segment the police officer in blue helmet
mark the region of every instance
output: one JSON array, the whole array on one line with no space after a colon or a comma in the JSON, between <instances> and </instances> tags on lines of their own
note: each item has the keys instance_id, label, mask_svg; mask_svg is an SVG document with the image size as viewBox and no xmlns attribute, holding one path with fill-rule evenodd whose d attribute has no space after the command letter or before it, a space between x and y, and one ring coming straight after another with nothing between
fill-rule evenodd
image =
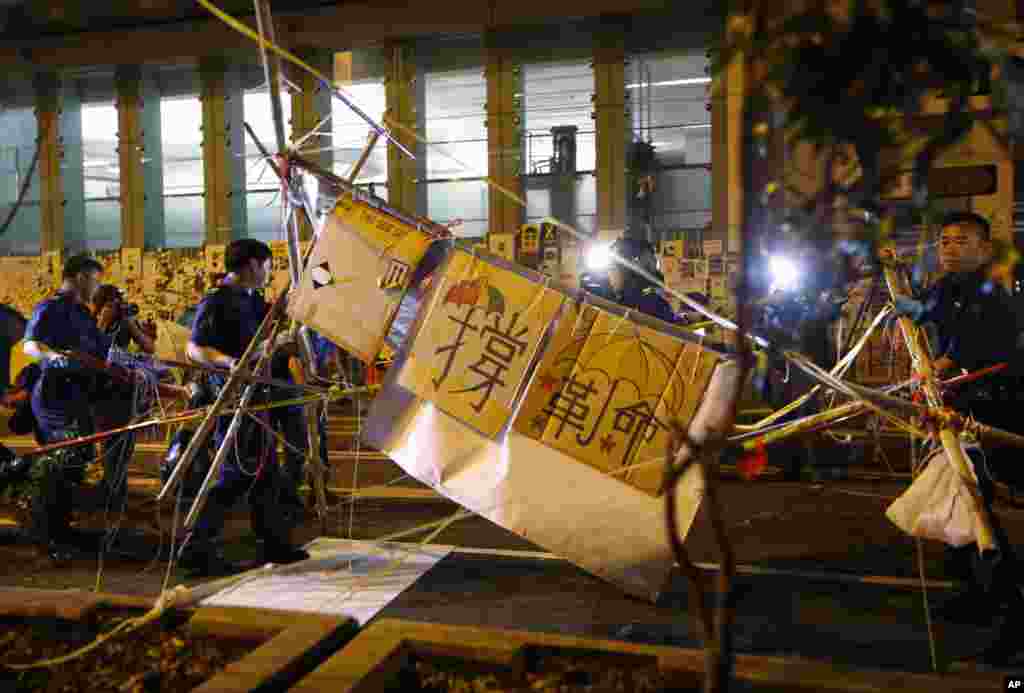
<instances>
[{"instance_id":1,"label":"police officer in blue helmet","mask_svg":"<svg viewBox=\"0 0 1024 693\"><path fill-rule=\"evenodd\" d=\"M612 258L608 266L606 281L600 283L592 274L581 278L584 288L598 294L623 306L641 312L670 323L678 323L679 319L664 296L662 288L628 266L615 259L617 257L643 269L645 273L663 282L663 276L659 269L657 255L652 244L645 240L623 237L614 242L610 247Z\"/></svg>"}]
</instances>

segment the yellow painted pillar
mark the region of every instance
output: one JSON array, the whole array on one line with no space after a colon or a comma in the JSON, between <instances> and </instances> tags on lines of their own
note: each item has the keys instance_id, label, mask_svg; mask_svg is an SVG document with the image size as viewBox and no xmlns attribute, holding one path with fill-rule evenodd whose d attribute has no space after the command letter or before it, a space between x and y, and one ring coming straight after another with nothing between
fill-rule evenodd
<instances>
[{"instance_id":1,"label":"yellow painted pillar","mask_svg":"<svg viewBox=\"0 0 1024 693\"><path fill-rule=\"evenodd\" d=\"M291 142L296 143L305 140L299 151L304 157L318 164L326 170L331 170L333 157L330 148L331 139L308 135L316 129L323 119L331 114L332 104L330 94L322 88L318 80L307 72L303 71L297 75L299 91L292 94L291 127ZM298 52L301 58L326 74L330 74L334 60L330 53L310 50ZM312 231L304 215L299 215L300 225L300 240L310 240ZM331 120L327 120L318 130L328 134L332 132Z\"/></svg>"},{"instance_id":2,"label":"yellow painted pillar","mask_svg":"<svg viewBox=\"0 0 1024 693\"><path fill-rule=\"evenodd\" d=\"M728 195L724 227L727 252L740 252L744 211L744 196L745 192L743 176L744 134L744 106L746 87L747 65L745 60L738 58L728 67L725 88L725 108L726 134L728 145L725 155L726 169L725 173Z\"/></svg>"},{"instance_id":3,"label":"yellow painted pillar","mask_svg":"<svg viewBox=\"0 0 1024 693\"><path fill-rule=\"evenodd\" d=\"M230 194L230 176L228 140L229 135L226 110L225 65L221 59L207 59L200 64L203 139L202 145L204 176L205 242L209 245L221 245L229 243L232 238Z\"/></svg>"},{"instance_id":4,"label":"yellow painted pillar","mask_svg":"<svg viewBox=\"0 0 1024 693\"><path fill-rule=\"evenodd\" d=\"M596 156L597 232L599 238L607 240L616 238L624 233L626 222L626 202L627 198L626 157L627 124L625 94L625 38L623 29L610 29L602 32L594 51L595 105Z\"/></svg>"},{"instance_id":5,"label":"yellow painted pillar","mask_svg":"<svg viewBox=\"0 0 1024 693\"><path fill-rule=\"evenodd\" d=\"M131 248L143 248L145 244L145 192L143 176L143 134L141 124L142 96L142 76L139 66L122 66L116 70L118 125L118 153L119 157L122 247Z\"/></svg>"},{"instance_id":6,"label":"yellow painted pillar","mask_svg":"<svg viewBox=\"0 0 1024 693\"><path fill-rule=\"evenodd\" d=\"M410 47L403 44L392 44L386 52L385 93L385 124L402 145L417 156L416 160L411 159L392 143L380 140L376 146L387 146L388 158L388 202L395 207L416 214L426 214L425 201L419 193L417 179L426 170L423 164L425 149L415 135L423 134L418 128L421 115L418 94L417 72ZM368 137L371 130L367 127Z\"/></svg>"},{"instance_id":7,"label":"yellow painted pillar","mask_svg":"<svg viewBox=\"0 0 1024 693\"><path fill-rule=\"evenodd\" d=\"M518 52L506 43L502 35L492 34L487 37L485 74L487 83L486 120L488 139L488 176L502 188L497 190L493 185L488 187L489 215L489 233L515 234L525 218L524 197L522 182L522 147L521 134L522 116L520 107L521 67L516 58Z\"/></svg>"},{"instance_id":8,"label":"yellow painted pillar","mask_svg":"<svg viewBox=\"0 0 1024 693\"><path fill-rule=\"evenodd\" d=\"M41 237L41 252L62 251L64 244L64 232L63 195L60 163L63 157L63 145L60 134L59 119L59 78L54 73L41 73L35 80L39 155L38 165L40 180Z\"/></svg>"}]
</instances>

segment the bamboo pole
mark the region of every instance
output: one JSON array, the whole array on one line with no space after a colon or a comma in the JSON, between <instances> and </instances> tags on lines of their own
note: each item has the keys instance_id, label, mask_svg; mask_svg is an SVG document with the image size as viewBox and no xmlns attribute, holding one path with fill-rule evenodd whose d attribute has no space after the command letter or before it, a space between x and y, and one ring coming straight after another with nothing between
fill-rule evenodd
<instances>
[{"instance_id":1,"label":"bamboo pole","mask_svg":"<svg viewBox=\"0 0 1024 693\"><path fill-rule=\"evenodd\" d=\"M355 181L369 157L381 134L376 131L372 131L367 144L348 176L347 183L354 185Z\"/></svg>"},{"instance_id":2,"label":"bamboo pole","mask_svg":"<svg viewBox=\"0 0 1024 693\"><path fill-rule=\"evenodd\" d=\"M133 432L163 425L174 425L202 419L208 414L209 406L191 410L187 410L171 416L152 419L97 433L58 442L35 448L22 454L21 457L33 457L60 449L98 442L123 433ZM376 392L380 386L366 386L329 391L326 395L307 396L261 404L248 407L248 412L255 413L289 406L304 405L312 401L320 401L325 398L330 401ZM220 412L223 414L234 413L238 407L229 406Z\"/></svg>"},{"instance_id":3,"label":"bamboo pole","mask_svg":"<svg viewBox=\"0 0 1024 693\"><path fill-rule=\"evenodd\" d=\"M278 315L283 308L288 291L282 291L271 308L267 313L239 361L239 366L231 372L220 392L216 401L210 408L186 449L181 460L156 498L161 502L173 492L212 431L217 419L226 407L230 398L234 396L242 382L239 371L249 362L270 328L275 324ZM248 384L242 398L246 404L255 388L255 384ZM234 416L239 416L240 409Z\"/></svg>"},{"instance_id":4,"label":"bamboo pole","mask_svg":"<svg viewBox=\"0 0 1024 693\"><path fill-rule=\"evenodd\" d=\"M963 452L958 434L949 420L943 422L938 434L939 440L947 456L969 493L971 509L975 515L978 549L994 546L992 523L971 473L971 468ZM908 316L900 316L898 320L906 345L913 361L915 373L918 377L930 407L938 409L942 407L941 393L935 381L933 363L922 331ZM883 270L888 290L893 300L907 292L892 260L884 259Z\"/></svg>"}]
</instances>

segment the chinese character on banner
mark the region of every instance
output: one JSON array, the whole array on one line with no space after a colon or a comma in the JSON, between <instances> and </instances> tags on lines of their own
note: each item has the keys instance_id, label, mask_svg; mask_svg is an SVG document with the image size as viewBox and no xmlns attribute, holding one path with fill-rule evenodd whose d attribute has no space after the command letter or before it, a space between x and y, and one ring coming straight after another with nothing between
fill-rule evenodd
<instances>
[{"instance_id":1,"label":"chinese character on banner","mask_svg":"<svg viewBox=\"0 0 1024 693\"><path fill-rule=\"evenodd\" d=\"M488 436L494 436L507 424L530 363L548 326L553 322L564 299L562 295L529 278L461 251L455 251L440 277L426 306L421 328L416 335L407 361L399 377L398 383Z\"/></svg>"},{"instance_id":2,"label":"chinese character on banner","mask_svg":"<svg viewBox=\"0 0 1024 693\"><path fill-rule=\"evenodd\" d=\"M366 363L372 363L376 358L416 266L424 256L431 242L429 235L364 203L342 198L330 216L312 251L298 289L289 301L288 312L291 317L311 327Z\"/></svg>"},{"instance_id":3,"label":"chinese character on banner","mask_svg":"<svg viewBox=\"0 0 1024 693\"><path fill-rule=\"evenodd\" d=\"M660 491L670 424L674 419L686 427L696 412L720 356L691 342L593 306L584 305L566 310L553 335L550 346L538 363L537 371L514 423L516 430L595 468L616 474L618 479L654 496Z\"/></svg>"}]
</instances>

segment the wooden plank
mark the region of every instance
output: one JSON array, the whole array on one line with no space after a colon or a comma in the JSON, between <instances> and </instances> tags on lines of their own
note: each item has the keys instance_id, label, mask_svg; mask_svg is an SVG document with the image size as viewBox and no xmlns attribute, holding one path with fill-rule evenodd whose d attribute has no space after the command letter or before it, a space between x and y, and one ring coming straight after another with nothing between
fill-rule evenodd
<instances>
[{"instance_id":1,"label":"wooden plank","mask_svg":"<svg viewBox=\"0 0 1024 693\"><path fill-rule=\"evenodd\" d=\"M339 619L313 614L301 614L265 609L252 609L229 607L201 607L190 620L190 627L196 632L224 638L264 640L274 637L293 624L300 618L304 621L325 623L337 621Z\"/></svg>"},{"instance_id":2,"label":"wooden plank","mask_svg":"<svg viewBox=\"0 0 1024 693\"><path fill-rule=\"evenodd\" d=\"M290 614L289 620L293 625L272 638L241 660L228 665L224 670L196 690L205 693L239 690L285 690L338 650L357 633L358 627L352 619L327 618L314 614Z\"/></svg>"},{"instance_id":3,"label":"wooden plank","mask_svg":"<svg viewBox=\"0 0 1024 693\"><path fill-rule=\"evenodd\" d=\"M98 595L80 590L48 590L13 588L0 589L0 614L10 617L21 618L55 618L73 621L83 620L96 609L101 600Z\"/></svg>"},{"instance_id":4,"label":"wooden plank","mask_svg":"<svg viewBox=\"0 0 1024 693\"><path fill-rule=\"evenodd\" d=\"M646 645L555 634L423 623L383 618L367 628L345 648L304 679L296 690L326 689L356 692L380 690L410 656L448 656L465 657L479 663L504 666L518 666L527 648L546 648L654 658L663 672L700 675L704 665L704 652L697 649ZM995 690L994 685L1002 680L1002 674L982 675L966 674L954 678L925 674L845 668L832 663L795 658L739 654L736 659L735 679L776 690L829 691L888 691L895 690L962 691Z\"/></svg>"}]
</instances>

